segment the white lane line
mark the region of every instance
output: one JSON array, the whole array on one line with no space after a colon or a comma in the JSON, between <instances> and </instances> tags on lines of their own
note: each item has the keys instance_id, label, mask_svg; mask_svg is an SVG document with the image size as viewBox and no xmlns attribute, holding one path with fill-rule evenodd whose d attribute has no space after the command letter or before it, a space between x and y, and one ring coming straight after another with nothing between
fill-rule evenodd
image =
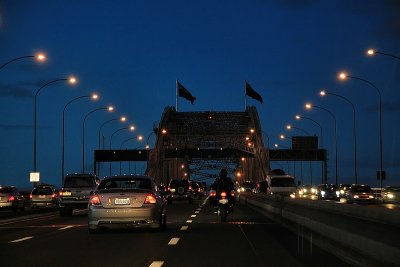
<instances>
[{"instance_id":1,"label":"white lane line","mask_svg":"<svg viewBox=\"0 0 400 267\"><path fill-rule=\"evenodd\" d=\"M191 218L194 218L198 215L191 215Z\"/></svg>"},{"instance_id":2,"label":"white lane line","mask_svg":"<svg viewBox=\"0 0 400 267\"><path fill-rule=\"evenodd\" d=\"M202 210L199 210L195 211L195 214L201 213L199 212Z\"/></svg>"},{"instance_id":3,"label":"white lane line","mask_svg":"<svg viewBox=\"0 0 400 267\"><path fill-rule=\"evenodd\" d=\"M70 225L62 228L57 229L59 230L65 230L73 227L75 226Z\"/></svg>"},{"instance_id":4,"label":"white lane line","mask_svg":"<svg viewBox=\"0 0 400 267\"><path fill-rule=\"evenodd\" d=\"M26 237L19 239L8 242L10 243L15 243L20 242L31 239L34 237L32 236L28 237Z\"/></svg>"},{"instance_id":5,"label":"white lane line","mask_svg":"<svg viewBox=\"0 0 400 267\"><path fill-rule=\"evenodd\" d=\"M178 241L179 243L180 238L173 238L169 241L168 245L177 245Z\"/></svg>"},{"instance_id":6,"label":"white lane line","mask_svg":"<svg viewBox=\"0 0 400 267\"><path fill-rule=\"evenodd\" d=\"M165 263L163 261L153 261L149 267L160 267Z\"/></svg>"},{"instance_id":7,"label":"white lane line","mask_svg":"<svg viewBox=\"0 0 400 267\"><path fill-rule=\"evenodd\" d=\"M182 226L180 229L181 231L185 231L188 230L189 226Z\"/></svg>"},{"instance_id":8,"label":"white lane line","mask_svg":"<svg viewBox=\"0 0 400 267\"><path fill-rule=\"evenodd\" d=\"M192 223L192 220L187 220L186 223Z\"/></svg>"}]
</instances>

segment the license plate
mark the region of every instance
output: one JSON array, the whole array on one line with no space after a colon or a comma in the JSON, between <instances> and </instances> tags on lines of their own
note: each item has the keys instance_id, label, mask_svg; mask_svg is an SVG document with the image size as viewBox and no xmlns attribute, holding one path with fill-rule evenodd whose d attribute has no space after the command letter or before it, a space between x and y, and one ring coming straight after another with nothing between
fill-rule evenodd
<instances>
[{"instance_id":1,"label":"license plate","mask_svg":"<svg viewBox=\"0 0 400 267\"><path fill-rule=\"evenodd\" d=\"M62 192L62 195L65 196L71 196L71 192Z\"/></svg>"},{"instance_id":2,"label":"license plate","mask_svg":"<svg viewBox=\"0 0 400 267\"><path fill-rule=\"evenodd\" d=\"M219 203L223 204L227 204L228 203L228 199L221 199L220 198Z\"/></svg>"},{"instance_id":3,"label":"license plate","mask_svg":"<svg viewBox=\"0 0 400 267\"><path fill-rule=\"evenodd\" d=\"M130 200L129 198L125 198L121 199L122 198L116 198L114 201L115 205L126 205L130 204Z\"/></svg>"},{"instance_id":4,"label":"license plate","mask_svg":"<svg viewBox=\"0 0 400 267\"><path fill-rule=\"evenodd\" d=\"M39 195L39 198L43 199L47 197L44 195Z\"/></svg>"}]
</instances>

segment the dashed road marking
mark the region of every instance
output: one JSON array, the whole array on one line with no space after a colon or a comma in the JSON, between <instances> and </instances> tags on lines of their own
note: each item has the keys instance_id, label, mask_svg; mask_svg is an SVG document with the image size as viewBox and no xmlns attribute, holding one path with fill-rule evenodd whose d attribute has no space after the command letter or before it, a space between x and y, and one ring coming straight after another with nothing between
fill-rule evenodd
<instances>
[{"instance_id":1,"label":"dashed road marking","mask_svg":"<svg viewBox=\"0 0 400 267\"><path fill-rule=\"evenodd\" d=\"M192 223L194 221L190 220L187 220L186 223Z\"/></svg>"},{"instance_id":2,"label":"dashed road marking","mask_svg":"<svg viewBox=\"0 0 400 267\"><path fill-rule=\"evenodd\" d=\"M164 263L164 261L153 261L149 267L161 267Z\"/></svg>"},{"instance_id":3,"label":"dashed road marking","mask_svg":"<svg viewBox=\"0 0 400 267\"><path fill-rule=\"evenodd\" d=\"M191 218L194 218L198 215L191 215Z\"/></svg>"},{"instance_id":4,"label":"dashed road marking","mask_svg":"<svg viewBox=\"0 0 400 267\"><path fill-rule=\"evenodd\" d=\"M75 226L70 225L68 226L66 226L62 228L57 229L59 230L65 230L73 227Z\"/></svg>"},{"instance_id":5,"label":"dashed road marking","mask_svg":"<svg viewBox=\"0 0 400 267\"><path fill-rule=\"evenodd\" d=\"M10 243L15 243L20 242L31 239L34 237L32 236L28 237L26 237L19 239L8 242Z\"/></svg>"},{"instance_id":6,"label":"dashed road marking","mask_svg":"<svg viewBox=\"0 0 400 267\"><path fill-rule=\"evenodd\" d=\"M190 226L183 226L179 229L182 231L186 231L189 227Z\"/></svg>"},{"instance_id":7,"label":"dashed road marking","mask_svg":"<svg viewBox=\"0 0 400 267\"><path fill-rule=\"evenodd\" d=\"M201 212L198 210L194 212L196 213L194 214L197 214Z\"/></svg>"},{"instance_id":8,"label":"dashed road marking","mask_svg":"<svg viewBox=\"0 0 400 267\"><path fill-rule=\"evenodd\" d=\"M169 241L168 245L177 245L178 241L179 243L180 238L173 238Z\"/></svg>"}]
</instances>

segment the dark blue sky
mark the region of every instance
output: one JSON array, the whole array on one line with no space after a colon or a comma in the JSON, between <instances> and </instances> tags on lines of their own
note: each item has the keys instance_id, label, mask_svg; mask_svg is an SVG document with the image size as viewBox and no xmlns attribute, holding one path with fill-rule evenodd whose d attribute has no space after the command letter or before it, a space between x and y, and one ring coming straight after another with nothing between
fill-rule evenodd
<instances>
[{"instance_id":1,"label":"dark blue sky","mask_svg":"<svg viewBox=\"0 0 400 267\"><path fill-rule=\"evenodd\" d=\"M72 98L94 92L100 93L101 100L95 103L82 99L71 105L66 114L66 172L79 172L81 168L81 126L83 116L93 109L111 104L115 105L116 113L96 112L87 119L87 169L92 170L92 150L96 147L98 127L105 121L123 114L136 126L135 134L147 135L152 131L153 123L158 122L165 107L175 105L175 80L179 80L197 99L194 105L183 99L179 99L179 111L239 111L244 109L244 79L264 98L264 104L248 98L247 103L257 107L263 129L270 137L270 144L291 145L279 140L278 134L287 132L284 127L289 123L317 135L320 129L308 121L296 122L294 116L298 114L315 119L322 125L324 133L323 142L329 153L329 179L333 183L334 167L332 119L322 111L304 111L304 104L308 101L331 110L336 116L338 125L339 182L351 182L353 170L352 115L350 107L339 99L331 97L322 100L317 94L321 88L344 96L353 101L357 111L359 181L376 185L375 171L379 169L377 94L373 88L357 80L337 81L338 72L345 69L349 74L367 79L377 85L382 92L383 114L383 142L384 166L390 184L400 184L399 126L400 96L400 61L384 56L367 57L364 52L370 48L400 56L400 3L394 0L374 1L352 0L334 1L292 0L270 1L255 0L245 1L202 1L196 4L185 1L65 1L0 1L0 64L17 57L42 52L48 55L47 63L39 64L30 59L17 61L0 70L0 184L12 184L29 187L29 173L33 168L33 97L35 90L48 81L75 75L80 82L73 88L61 82L45 88L40 94L38 100L38 169L44 182L59 184L61 179L61 123L63 106ZM116 135L113 140L115 148L132 135L126 131ZM123 125L107 124L104 131L106 138ZM314 179L320 179L318 167L314 165ZM144 144L133 141L127 144L133 148Z\"/></svg>"}]
</instances>

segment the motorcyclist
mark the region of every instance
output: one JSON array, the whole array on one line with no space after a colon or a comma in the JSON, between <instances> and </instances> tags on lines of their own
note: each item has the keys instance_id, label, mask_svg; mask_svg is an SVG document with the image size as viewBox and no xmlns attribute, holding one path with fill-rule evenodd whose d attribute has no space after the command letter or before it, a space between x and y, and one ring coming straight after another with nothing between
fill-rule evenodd
<instances>
[{"instance_id":1,"label":"motorcyclist","mask_svg":"<svg viewBox=\"0 0 400 267\"><path fill-rule=\"evenodd\" d=\"M235 200L233 196L231 196L231 192L234 191L234 184L230 177L226 176L228 175L226 168L222 168L219 174L219 178L216 179L213 185L213 187L212 189L216 191L217 196L219 196L222 191L225 191L232 204L234 204Z\"/></svg>"}]
</instances>

